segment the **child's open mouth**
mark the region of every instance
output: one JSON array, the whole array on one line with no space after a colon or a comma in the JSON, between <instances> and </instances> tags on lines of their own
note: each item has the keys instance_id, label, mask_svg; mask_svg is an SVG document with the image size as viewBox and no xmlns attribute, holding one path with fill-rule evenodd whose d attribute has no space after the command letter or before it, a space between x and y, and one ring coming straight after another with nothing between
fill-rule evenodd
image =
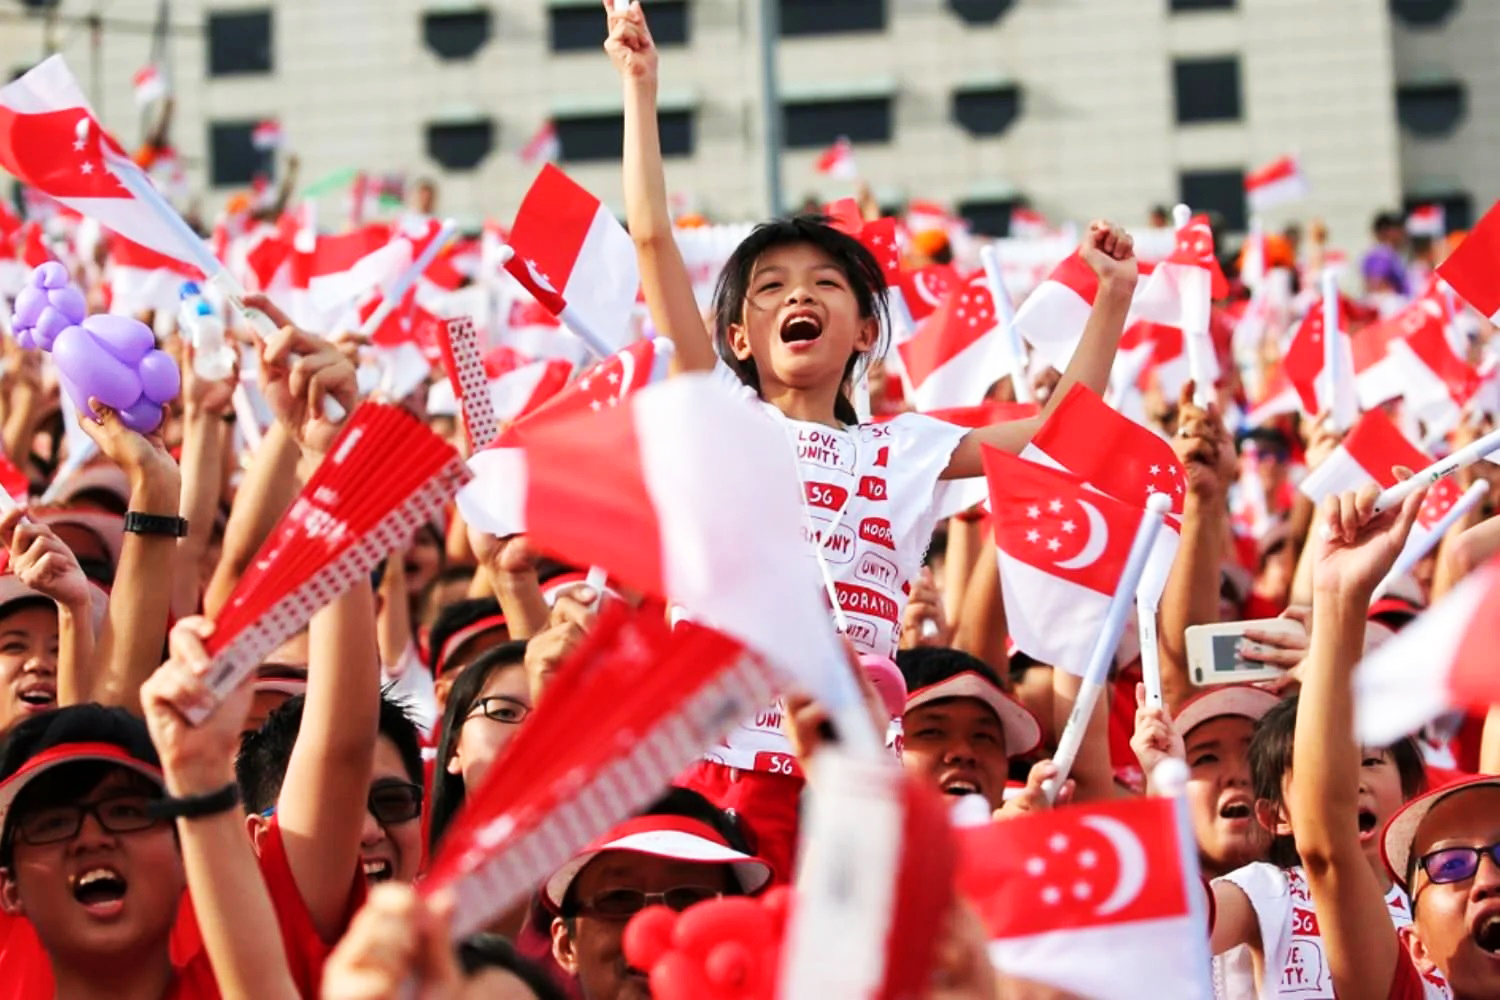
<instances>
[{"instance_id":1,"label":"child's open mouth","mask_svg":"<svg viewBox=\"0 0 1500 1000\"><path fill-rule=\"evenodd\" d=\"M780 334L782 342L787 344L798 343L806 343L815 341L821 336L822 326L818 318L810 313L797 313L787 318L781 325Z\"/></svg>"}]
</instances>

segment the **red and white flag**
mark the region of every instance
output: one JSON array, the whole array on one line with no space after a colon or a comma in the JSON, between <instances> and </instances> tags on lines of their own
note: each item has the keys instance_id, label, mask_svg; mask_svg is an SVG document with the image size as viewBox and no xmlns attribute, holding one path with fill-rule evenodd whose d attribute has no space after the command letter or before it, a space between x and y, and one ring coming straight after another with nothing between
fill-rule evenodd
<instances>
[{"instance_id":1,"label":"red and white flag","mask_svg":"<svg viewBox=\"0 0 1500 1000\"><path fill-rule=\"evenodd\" d=\"M1142 280L1132 303L1132 316L1203 333L1208 331L1212 300L1227 297L1228 286L1216 256L1212 234L1207 217L1199 215L1178 231L1173 251Z\"/></svg>"},{"instance_id":2,"label":"red and white flag","mask_svg":"<svg viewBox=\"0 0 1500 1000\"><path fill-rule=\"evenodd\" d=\"M199 263L208 249L177 219L167 220L157 209L133 196L119 178L127 176L144 187L151 182L115 139L102 129L62 57L55 54L0 90L0 165L23 183L136 242L189 263Z\"/></svg>"},{"instance_id":3,"label":"red and white flag","mask_svg":"<svg viewBox=\"0 0 1500 1000\"><path fill-rule=\"evenodd\" d=\"M911 401L919 411L979 404L996 381L1010 373L1009 349L1000 333L993 300L982 271L949 293L943 305L919 323L915 335L897 346Z\"/></svg>"},{"instance_id":4,"label":"red and white flag","mask_svg":"<svg viewBox=\"0 0 1500 1000\"><path fill-rule=\"evenodd\" d=\"M901 261L897 233L897 221L891 217L867 221L863 218L857 201L851 197L825 205L823 210L833 226L857 239L875 258L881 268L889 287L898 287L901 275Z\"/></svg>"},{"instance_id":5,"label":"red and white flag","mask_svg":"<svg viewBox=\"0 0 1500 1000\"><path fill-rule=\"evenodd\" d=\"M1391 317L1360 330L1352 340L1360 405L1367 409L1391 399L1404 398L1414 414L1430 424L1449 427L1455 423L1461 406L1471 398L1479 381L1474 367L1456 354L1448 338L1446 309L1441 294L1433 288Z\"/></svg>"},{"instance_id":6,"label":"red and white flag","mask_svg":"<svg viewBox=\"0 0 1500 1000\"><path fill-rule=\"evenodd\" d=\"M370 224L339 235L318 234L310 252L297 248L293 254L290 274L292 287L305 292L312 307L323 312L330 312L344 308L369 291L393 279L412 259L410 242L393 239L390 228L381 224Z\"/></svg>"},{"instance_id":7,"label":"red and white flag","mask_svg":"<svg viewBox=\"0 0 1500 1000\"><path fill-rule=\"evenodd\" d=\"M1304 412L1310 414L1337 409L1336 391L1330 385L1325 363L1327 355L1324 343L1326 325L1322 298L1310 305L1286 349L1282 362L1287 378L1296 391ZM1341 328L1333 334L1341 339L1340 348L1344 353L1343 370L1351 380L1357 380L1358 370L1344 324L1348 322L1349 316L1340 295L1339 319ZM1351 393L1357 392L1356 382L1344 387Z\"/></svg>"},{"instance_id":8,"label":"red and white flag","mask_svg":"<svg viewBox=\"0 0 1500 1000\"><path fill-rule=\"evenodd\" d=\"M1500 702L1500 673L1494 669L1494 650L1500 642L1500 560L1490 560L1363 661L1354 675L1356 733L1365 745L1390 745L1451 709L1481 712Z\"/></svg>"},{"instance_id":9,"label":"red and white flag","mask_svg":"<svg viewBox=\"0 0 1500 1000\"><path fill-rule=\"evenodd\" d=\"M839 137L834 144L820 154L815 165L818 172L837 180L855 180L859 176L851 145L847 138Z\"/></svg>"},{"instance_id":10,"label":"red and white flag","mask_svg":"<svg viewBox=\"0 0 1500 1000\"><path fill-rule=\"evenodd\" d=\"M167 92L166 79L155 64L146 64L133 75L133 86L135 99L138 106L145 107L166 96Z\"/></svg>"},{"instance_id":11,"label":"red and white flag","mask_svg":"<svg viewBox=\"0 0 1500 1000\"><path fill-rule=\"evenodd\" d=\"M1009 224L1009 237L1016 239L1035 239L1047 236L1051 231L1051 227L1044 215L1036 210L1025 207L1012 208Z\"/></svg>"},{"instance_id":12,"label":"red and white flag","mask_svg":"<svg viewBox=\"0 0 1500 1000\"><path fill-rule=\"evenodd\" d=\"M1437 268L1437 273L1465 301L1492 322L1500 322L1500 202L1496 202L1486 213L1451 254Z\"/></svg>"},{"instance_id":13,"label":"red and white flag","mask_svg":"<svg viewBox=\"0 0 1500 1000\"><path fill-rule=\"evenodd\" d=\"M600 201L553 165L545 165L527 193L511 228L510 245L515 253L505 268L539 301L603 357L619 350L632 341L630 322L640 283L635 247L629 235Z\"/></svg>"},{"instance_id":14,"label":"red and white flag","mask_svg":"<svg viewBox=\"0 0 1500 1000\"><path fill-rule=\"evenodd\" d=\"M950 265L938 264L914 270L903 270L900 275L899 284L904 300L914 321L919 322L928 317L946 301L950 292L958 287L962 280L956 269Z\"/></svg>"},{"instance_id":15,"label":"red and white flag","mask_svg":"<svg viewBox=\"0 0 1500 1000\"><path fill-rule=\"evenodd\" d=\"M284 140L284 135L280 122L274 119L268 119L260 122L253 127L251 134L252 145L256 150L266 151L280 148Z\"/></svg>"},{"instance_id":16,"label":"red and white flag","mask_svg":"<svg viewBox=\"0 0 1500 1000\"><path fill-rule=\"evenodd\" d=\"M1008 975L1098 1000L1135 1000L1149 981L1151 997L1161 1000L1200 1000L1211 995L1206 909L1194 845L1172 799L1149 797L1057 809L957 831L960 845L959 892L974 905L990 936L990 961Z\"/></svg>"},{"instance_id":17,"label":"red and white flag","mask_svg":"<svg viewBox=\"0 0 1500 1000\"><path fill-rule=\"evenodd\" d=\"M197 268L134 242L118 234L112 234L109 243L109 267L107 275L111 291L110 312L123 315L136 315L145 310L163 310L174 312L179 304L181 284L186 280L201 281L203 276Z\"/></svg>"},{"instance_id":18,"label":"red and white flag","mask_svg":"<svg viewBox=\"0 0 1500 1000\"><path fill-rule=\"evenodd\" d=\"M1112 390L1121 394L1133 388L1144 391L1153 377L1163 397L1171 400L1179 395L1183 385L1191 378L1184 334L1179 327L1137 319L1128 325L1122 336L1111 376Z\"/></svg>"},{"instance_id":19,"label":"red and white flag","mask_svg":"<svg viewBox=\"0 0 1500 1000\"><path fill-rule=\"evenodd\" d=\"M1247 202L1251 211L1257 212L1306 197L1308 190L1308 185L1295 156L1282 156L1246 175L1244 182Z\"/></svg>"},{"instance_id":20,"label":"red and white flag","mask_svg":"<svg viewBox=\"0 0 1500 1000\"><path fill-rule=\"evenodd\" d=\"M1305 477L1299 486L1301 492L1316 504L1331 495L1361 488L1373 482L1385 489L1398 482L1392 467L1403 466L1415 472L1429 465L1429 458L1403 435L1382 409L1366 411L1337 448Z\"/></svg>"},{"instance_id":21,"label":"red and white flag","mask_svg":"<svg viewBox=\"0 0 1500 1000\"><path fill-rule=\"evenodd\" d=\"M1090 488L1080 476L1025 460L988 447L982 453L990 493L1002 591L1011 636L1020 650L1041 661L1081 676L1122 574L1135 536L1145 511Z\"/></svg>"},{"instance_id":22,"label":"red and white flag","mask_svg":"<svg viewBox=\"0 0 1500 1000\"><path fill-rule=\"evenodd\" d=\"M1415 236L1424 236L1440 239L1446 235L1445 213L1442 205L1429 204L1414 207L1407 216L1406 225L1407 232Z\"/></svg>"},{"instance_id":23,"label":"red and white flag","mask_svg":"<svg viewBox=\"0 0 1500 1000\"><path fill-rule=\"evenodd\" d=\"M554 121L547 119L521 149L519 155L522 163L530 168L543 164L556 162L561 155L561 145Z\"/></svg>"},{"instance_id":24,"label":"red and white flag","mask_svg":"<svg viewBox=\"0 0 1500 1000\"><path fill-rule=\"evenodd\" d=\"M1014 322L1015 328L1047 364L1059 371L1064 371L1080 339L1098 291L1098 277L1078 253L1074 252L1062 260L1026 298L1017 309Z\"/></svg>"}]
</instances>

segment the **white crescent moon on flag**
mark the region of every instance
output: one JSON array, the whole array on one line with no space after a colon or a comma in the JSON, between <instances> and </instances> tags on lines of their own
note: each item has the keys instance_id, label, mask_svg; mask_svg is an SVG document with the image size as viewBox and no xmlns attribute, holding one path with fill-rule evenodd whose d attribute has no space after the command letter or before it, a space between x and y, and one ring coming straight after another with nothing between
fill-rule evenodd
<instances>
[{"instance_id":1,"label":"white crescent moon on flag","mask_svg":"<svg viewBox=\"0 0 1500 1000\"><path fill-rule=\"evenodd\" d=\"M916 290L923 300L931 306L936 307L941 304L941 296L934 296L929 290L927 286L927 276L919 272L913 276L913 284Z\"/></svg>"},{"instance_id":2,"label":"white crescent moon on flag","mask_svg":"<svg viewBox=\"0 0 1500 1000\"><path fill-rule=\"evenodd\" d=\"M1070 559L1055 563L1058 568L1073 570L1083 569L1097 561L1106 549L1108 542L1108 528L1101 512L1092 504L1085 500L1076 501L1084 511L1088 522L1088 533L1084 547L1078 554Z\"/></svg>"},{"instance_id":3,"label":"white crescent moon on flag","mask_svg":"<svg viewBox=\"0 0 1500 1000\"><path fill-rule=\"evenodd\" d=\"M621 365L621 379L618 391L615 398L616 403L620 402L627 393L634 377L635 359L630 349L621 352L616 356L619 360Z\"/></svg>"},{"instance_id":4,"label":"white crescent moon on flag","mask_svg":"<svg viewBox=\"0 0 1500 1000\"><path fill-rule=\"evenodd\" d=\"M1145 883L1147 872L1145 851L1138 838L1127 826L1114 818L1102 816L1087 816L1079 822L1096 831L1108 841L1118 857L1120 868L1119 879L1112 892L1094 911L1100 916L1109 916L1121 910L1135 900Z\"/></svg>"},{"instance_id":5,"label":"white crescent moon on flag","mask_svg":"<svg viewBox=\"0 0 1500 1000\"><path fill-rule=\"evenodd\" d=\"M524 264L533 281L537 286L550 293L556 294L556 290L544 274L539 271L532 260L526 259Z\"/></svg>"}]
</instances>

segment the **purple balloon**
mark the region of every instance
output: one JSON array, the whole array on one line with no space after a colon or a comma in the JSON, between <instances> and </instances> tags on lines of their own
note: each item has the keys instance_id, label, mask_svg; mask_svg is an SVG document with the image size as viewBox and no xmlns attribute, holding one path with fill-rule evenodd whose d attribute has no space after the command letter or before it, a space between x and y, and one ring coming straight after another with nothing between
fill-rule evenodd
<instances>
[{"instance_id":1,"label":"purple balloon","mask_svg":"<svg viewBox=\"0 0 1500 1000\"><path fill-rule=\"evenodd\" d=\"M32 327L48 304L46 292L38 287L28 285L20 291L15 300L13 311L13 326L18 332Z\"/></svg>"},{"instance_id":2,"label":"purple balloon","mask_svg":"<svg viewBox=\"0 0 1500 1000\"><path fill-rule=\"evenodd\" d=\"M173 357L160 350L152 350L138 363L137 370L143 389L143 397L159 407L176 397L180 389L180 371Z\"/></svg>"},{"instance_id":3,"label":"purple balloon","mask_svg":"<svg viewBox=\"0 0 1500 1000\"><path fill-rule=\"evenodd\" d=\"M97 340L82 327L74 326L64 330L53 343L52 354L58 365L85 394L114 409L122 410L137 402L141 393L141 382L135 371L100 348Z\"/></svg>"},{"instance_id":4,"label":"purple balloon","mask_svg":"<svg viewBox=\"0 0 1500 1000\"><path fill-rule=\"evenodd\" d=\"M133 317L107 314L97 314L87 318L81 325L95 338L99 345L120 362L130 366L136 365L155 348L155 337L150 328Z\"/></svg>"},{"instance_id":5,"label":"purple balloon","mask_svg":"<svg viewBox=\"0 0 1500 1000\"><path fill-rule=\"evenodd\" d=\"M57 336L64 330L75 325L61 312L49 305L44 309L30 332L32 340L43 350L51 350Z\"/></svg>"},{"instance_id":6,"label":"purple balloon","mask_svg":"<svg viewBox=\"0 0 1500 1000\"><path fill-rule=\"evenodd\" d=\"M70 284L61 288L49 290L48 297L51 305L69 319L71 324L80 324L87 315L86 302L81 292L74 286Z\"/></svg>"},{"instance_id":7,"label":"purple balloon","mask_svg":"<svg viewBox=\"0 0 1500 1000\"><path fill-rule=\"evenodd\" d=\"M66 268L60 263L56 261L47 261L33 270L31 278L32 283L43 288L52 289L59 289L69 286L69 276Z\"/></svg>"},{"instance_id":8,"label":"purple balloon","mask_svg":"<svg viewBox=\"0 0 1500 1000\"><path fill-rule=\"evenodd\" d=\"M155 430L162 421L162 406L143 397L126 409L119 411L119 416L126 427L139 433L145 434Z\"/></svg>"},{"instance_id":9,"label":"purple balloon","mask_svg":"<svg viewBox=\"0 0 1500 1000\"><path fill-rule=\"evenodd\" d=\"M59 382L67 402L71 404L76 412L82 415L84 419L93 419L88 403L88 396L68 377L66 373L59 370Z\"/></svg>"}]
</instances>

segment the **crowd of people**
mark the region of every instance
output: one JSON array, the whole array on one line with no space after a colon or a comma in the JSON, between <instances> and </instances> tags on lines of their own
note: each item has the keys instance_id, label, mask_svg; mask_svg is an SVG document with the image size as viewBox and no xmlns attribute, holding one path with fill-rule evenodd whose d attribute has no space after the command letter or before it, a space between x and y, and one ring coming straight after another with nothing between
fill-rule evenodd
<instances>
[{"instance_id":1,"label":"crowd of people","mask_svg":"<svg viewBox=\"0 0 1500 1000\"><path fill-rule=\"evenodd\" d=\"M521 997L753 996L742 952L709 961L710 995L641 960L652 913L694 911L734 897L794 898L817 760L853 741L815 698L794 688L663 788L639 789L655 800L587 844L480 932L454 938L452 892L423 892L424 874L514 740L539 718L571 711L557 687L614 604L677 619L671 594L641 594L541 552L525 535L487 535L450 509L328 603L225 698L209 682L216 619L368 390L357 341L298 328L269 296L250 300L280 331L245 343L245 365L273 419L251 436L233 399L242 371L204 378L191 339L148 316L181 369L181 390L157 430L142 434L97 400L74 426L53 363L5 338L0 411L10 510L0 520L7 561L0 583L0 997L51 999ZM1494 495L1459 517L1409 573L1387 580L1423 509L1424 491L1381 511L1374 479L1315 504L1295 486L1338 450L1344 429L1311 412L1247 420L1302 313L1313 310L1326 233L1267 239L1258 267L1283 272L1293 293L1248 352L1222 329L1214 339L1221 374L1214 392L1142 380L1140 418L1168 443L1184 474L1175 557L1162 592L1155 641L1130 632L1114 654L1103 698L1080 720L1083 665L1044 663L1010 641L993 525L1007 513L982 503L945 515L947 480L982 480L990 451L1020 454L1075 387L1108 395L1140 274L1133 236L1105 220L1089 223L1076 250L1096 286L1072 360L1061 370L1034 363L1023 392L1011 372L994 372L988 403L1037 402L1015 420L963 425L915 411L884 364L891 337L887 272L849 229L812 214L762 223L730 253L705 311L677 244L656 129L658 61L642 6L607 3L610 57L624 91L623 188L651 335L671 348L671 377L712 380L783 431L805 491L807 559L818 562L849 661L893 771L985 825L1146 796L1179 795L1196 851L1206 950L1202 997L1478 998L1500 996L1500 776L1500 716L1460 709L1387 746L1356 740L1356 666L1500 552ZM1070 996L1055 981L993 962L982 903L957 890L932 935L858 941L854 947L923 968L923 998ZM1446 248L1427 239L1406 247L1401 218L1382 215L1349 305L1352 333L1418 298ZM1198 683L1186 637L1192 626L1280 617L1296 627L1248 631L1239 655L1277 675L1254 683ZM1479 439L1491 415L1473 406L1442 432L1409 418L1439 453ZM469 447L460 419L426 410L426 383L400 402L461 452ZM905 240L906 269L955 264L948 238L930 232ZM1495 329L1473 312L1450 318L1477 372ZM1215 317L1247 311L1245 270L1225 261L1231 279ZM102 297L97 260L64 261L91 304ZM1066 775L1052 759L1069 725L1083 730ZM1457 471L1459 484L1495 480L1500 468L1482 461ZM1062 964L1110 963L1083 945L1056 953ZM1158 996L1145 980L1121 983L1113 996ZM575 714L576 741L608 739ZM85 438L98 453L85 465L67 461ZM1165 781L1175 758L1187 771L1180 788Z\"/></svg>"}]
</instances>

